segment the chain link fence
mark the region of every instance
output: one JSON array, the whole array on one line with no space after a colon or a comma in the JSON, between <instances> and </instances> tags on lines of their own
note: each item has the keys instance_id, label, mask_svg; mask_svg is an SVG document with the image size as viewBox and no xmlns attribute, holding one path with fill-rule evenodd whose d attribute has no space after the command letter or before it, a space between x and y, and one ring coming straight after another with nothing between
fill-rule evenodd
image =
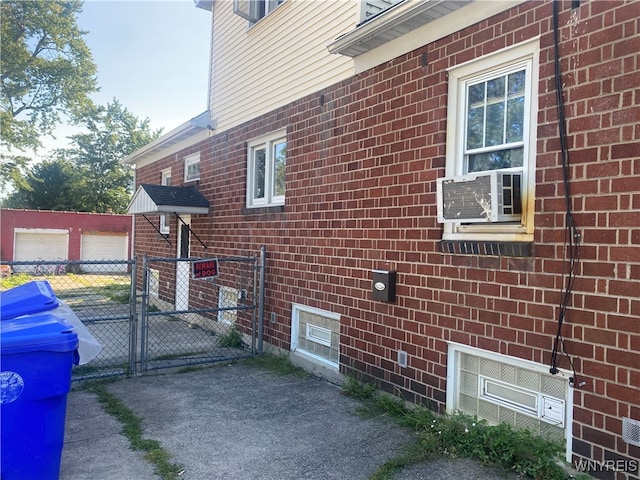
<instances>
[{"instance_id":1,"label":"chain link fence","mask_svg":"<svg viewBox=\"0 0 640 480\"><path fill-rule=\"evenodd\" d=\"M141 370L146 370L222 361L255 354L258 265L258 257L234 257L205 259L145 258L143 266L141 343L144 347L140 357ZM196 272L198 266L204 267Z\"/></svg>"},{"instance_id":2,"label":"chain link fence","mask_svg":"<svg viewBox=\"0 0 640 480\"><path fill-rule=\"evenodd\" d=\"M47 280L57 297L68 306L102 347L100 353L88 363L74 367L73 376L76 380L106 376L138 374L148 370L218 362L252 355L262 348L255 344L259 334L257 315L261 292L264 253L259 257L236 257L209 259L146 258L142 261L21 261L3 262L1 266L0 290L6 290L33 280ZM197 276L193 274L194 264L206 267ZM210 269L215 264L215 273Z\"/></svg>"},{"instance_id":3,"label":"chain link fence","mask_svg":"<svg viewBox=\"0 0 640 480\"><path fill-rule=\"evenodd\" d=\"M100 353L87 364L74 366L73 379L79 379L99 376L124 375L135 372L135 349L132 349L133 333L137 311L136 299L132 285L132 279L136 268L135 261L68 261L62 260L50 261L49 260L3 262L2 275L0 279L0 290L6 290L33 280L44 280L48 281L59 300L68 305L102 347Z\"/></svg>"}]
</instances>

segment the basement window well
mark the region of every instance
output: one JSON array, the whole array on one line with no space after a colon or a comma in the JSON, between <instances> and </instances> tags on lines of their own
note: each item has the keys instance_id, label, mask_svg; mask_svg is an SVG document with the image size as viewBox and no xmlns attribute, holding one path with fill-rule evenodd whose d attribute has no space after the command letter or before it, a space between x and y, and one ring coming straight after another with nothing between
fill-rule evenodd
<instances>
[{"instance_id":1,"label":"basement window well","mask_svg":"<svg viewBox=\"0 0 640 480\"><path fill-rule=\"evenodd\" d=\"M528 429L535 434L565 443L567 461L571 461L572 421L572 405L569 384L571 372L561 371L555 375L550 375L548 366L525 360L455 343L449 343L447 373L447 412L460 411L487 421L491 424L506 423L517 429Z\"/></svg>"},{"instance_id":2,"label":"basement window well","mask_svg":"<svg viewBox=\"0 0 640 480\"><path fill-rule=\"evenodd\" d=\"M311 360L316 361L337 369L339 365L339 339L340 317L335 313L294 303L292 307L292 335L291 350L297 352Z\"/></svg>"}]
</instances>

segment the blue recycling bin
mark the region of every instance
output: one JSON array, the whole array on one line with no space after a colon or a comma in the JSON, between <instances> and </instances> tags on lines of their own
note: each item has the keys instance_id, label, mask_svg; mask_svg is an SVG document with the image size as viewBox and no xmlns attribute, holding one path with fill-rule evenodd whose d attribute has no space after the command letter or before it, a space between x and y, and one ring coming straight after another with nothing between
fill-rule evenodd
<instances>
[{"instance_id":1,"label":"blue recycling bin","mask_svg":"<svg viewBox=\"0 0 640 480\"><path fill-rule=\"evenodd\" d=\"M42 313L0 321L0 430L1 468L0 477L4 480L41 480L58 479L64 436L67 397L71 384L72 366L78 363L78 337L73 327L62 319L50 313Z\"/></svg>"},{"instance_id":2,"label":"blue recycling bin","mask_svg":"<svg viewBox=\"0 0 640 480\"><path fill-rule=\"evenodd\" d=\"M0 320L5 320L17 317L23 315L33 314L54 309L58 307L59 301L48 281L42 280L40 281L32 281L6 291L0 292Z\"/></svg>"}]
</instances>

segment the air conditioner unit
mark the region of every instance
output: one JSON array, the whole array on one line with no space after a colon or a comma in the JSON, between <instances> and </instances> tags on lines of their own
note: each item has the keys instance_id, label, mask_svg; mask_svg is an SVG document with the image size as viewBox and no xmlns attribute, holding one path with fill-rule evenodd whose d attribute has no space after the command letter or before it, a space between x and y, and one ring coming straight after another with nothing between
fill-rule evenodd
<instances>
[{"instance_id":1,"label":"air conditioner unit","mask_svg":"<svg viewBox=\"0 0 640 480\"><path fill-rule=\"evenodd\" d=\"M437 179L437 216L440 223L462 222L467 223L502 222L520 220L522 211L521 191L522 175L522 170L496 170Z\"/></svg>"}]
</instances>

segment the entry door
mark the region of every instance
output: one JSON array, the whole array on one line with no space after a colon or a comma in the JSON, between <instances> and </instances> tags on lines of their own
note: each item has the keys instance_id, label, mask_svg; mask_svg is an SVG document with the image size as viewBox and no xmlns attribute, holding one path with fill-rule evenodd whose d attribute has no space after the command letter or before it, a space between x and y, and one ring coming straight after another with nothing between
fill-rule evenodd
<instances>
[{"instance_id":1,"label":"entry door","mask_svg":"<svg viewBox=\"0 0 640 480\"><path fill-rule=\"evenodd\" d=\"M179 261L176 265L175 305L175 310L189 310L189 294L190 272L190 262L184 261ZM182 219L184 223L179 222L180 227L178 231L178 246L177 257L186 259L190 257L190 216L184 216Z\"/></svg>"}]
</instances>

